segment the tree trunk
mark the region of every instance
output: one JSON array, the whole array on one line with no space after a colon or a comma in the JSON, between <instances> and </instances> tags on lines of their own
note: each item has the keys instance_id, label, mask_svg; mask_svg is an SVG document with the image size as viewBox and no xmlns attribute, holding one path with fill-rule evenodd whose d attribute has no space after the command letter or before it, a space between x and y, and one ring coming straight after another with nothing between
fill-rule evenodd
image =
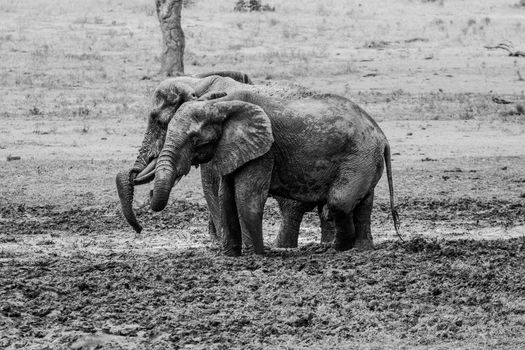
<instances>
[{"instance_id":1,"label":"tree trunk","mask_svg":"<svg viewBox=\"0 0 525 350\"><path fill-rule=\"evenodd\" d=\"M185 43L184 34L181 25L181 12L183 0L155 0L157 15L159 20L163 38L163 46L161 56L161 67L160 74L168 76L178 75L176 73L184 73L183 55L184 53Z\"/></svg>"}]
</instances>

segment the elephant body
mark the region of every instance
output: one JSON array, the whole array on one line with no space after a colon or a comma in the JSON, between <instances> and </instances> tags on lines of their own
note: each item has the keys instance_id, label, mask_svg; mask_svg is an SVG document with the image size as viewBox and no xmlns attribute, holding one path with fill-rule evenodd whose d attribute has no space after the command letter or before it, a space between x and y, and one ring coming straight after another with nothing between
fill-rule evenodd
<instances>
[{"instance_id":1,"label":"elephant body","mask_svg":"<svg viewBox=\"0 0 525 350\"><path fill-rule=\"evenodd\" d=\"M241 89L248 89L258 93L262 90L267 93L269 89L253 86L250 78L243 72L229 71L198 74L194 76L185 76L170 78L162 82L156 90L154 96L154 105L152 109L144 139L136 161L131 171L118 173L117 178L117 187L124 214L131 226L139 233L142 229L132 210L133 186L151 181L154 177L154 168L156 164L156 160L164 144L167 127L173 116L183 103L200 99L214 99ZM314 209L313 205L284 198L276 197L283 218L276 242L277 247L296 247L301 220L305 212ZM219 191L220 175L207 164L203 164L201 168L201 177L204 195L210 211L209 234L215 238L220 238L215 227L222 227L219 200ZM321 214L323 210L319 210L319 216L321 221L322 241L331 241L333 237L333 229L326 217ZM301 93L292 88L288 95Z\"/></svg>"},{"instance_id":2,"label":"elephant body","mask_svg":"<svg viewBox=\"0 0 525 350\"><path fill-rule=\"evenodd\" d=\"M262 214L268 193L310 207L326 205L335 225L335 249L345 250L355 246L369 248L373 245L370 224L374 190L386 164L390 191L391 207L397 231L397 215L394 208L389 146L386 137L373 119L360 108L346 98L327 94L283 101L262 96L251 91L234 91L226 96L212 101L188 103L181 107L170 123L165 144L156 167L155 183L151 205L153 210L158 211L164 208L172 186L189 171L189 165L206 163L205 167L218 176L214 185L219 187L219 207L223 228L223 246L225 255L240 256L243 243L259 254L263 253Z\"/></svg>"}]
</instances>

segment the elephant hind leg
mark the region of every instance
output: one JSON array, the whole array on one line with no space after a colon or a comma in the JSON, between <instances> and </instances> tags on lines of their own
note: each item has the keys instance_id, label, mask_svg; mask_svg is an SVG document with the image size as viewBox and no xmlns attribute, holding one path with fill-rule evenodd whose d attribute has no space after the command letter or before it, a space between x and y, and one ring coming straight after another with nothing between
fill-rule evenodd
<instances>
[{"instance_id":1,"label":"elephant hind leg","mask_svg":"<svg viewBox=\"0 0 525 350\"><path fill-rule=\"evenodd\" d=\"M321 232L321 243L330 243L334 241L335 231L334 220L328 209L326 205L318 204L318 215L320 220Z\"/></svg>"},{"instance_id":2,"label":"elephant hind leg","mask_svg":"<svg viewBox=\"0 0 525 350\"><path fill-rule=\"evenodd\" d=\"M335 239L334 243L335 249L342 251L353 248L357 238L354 217L354 210L369 191L370 185L370 179L362 175L355 171L354 166L349 169L343 169L341 177L335 181L330 191L327 204L334 220L335 230Z\"/></svg>"},{"instance_id":3,"label":"elephant hind leg","mask_svg":"<svg viewBox=\"0 0 525 350\"><path fill-rule=\"evenodd\" d=\"M334 247L336 250L343 251L353 248L356 238L352 212L345 212L338 208L332 207L330 211L334 219L335 233Z\"/></svg>"},{"instance_id":4,"label":"elephant hind leg","mask_svg":"<svg viewBox=\"0 0 525 350\"><path fill-rule=\"evenodd\" d=\"M281 248L296 248L298 245L298 237L301 223L304 213L312 209L312 204L305 203L281 197L275 196L276 201L278 202L281 213L282 219L281 225L275 243L276 247Z\"/></svg>"},{"instance_id":5,"label":"elephant hind leg","mask_svg":"<svg viewBox=\"0 0 525 350\"><path fill-rule=\"evenodd\" d=\"M356 232L356 239L355 246L357 249L364 250L373 249L373 241L371 231L371 216L373 204L374 191L373 190L365 196L356 206L353 212L353 216L354 224Z\"/></svg>"}]
</instances>

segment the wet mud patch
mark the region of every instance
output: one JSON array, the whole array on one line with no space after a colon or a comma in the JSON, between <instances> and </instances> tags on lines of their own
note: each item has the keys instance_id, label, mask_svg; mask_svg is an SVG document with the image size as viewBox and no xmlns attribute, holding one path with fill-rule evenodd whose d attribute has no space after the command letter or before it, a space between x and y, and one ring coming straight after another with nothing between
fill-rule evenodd
<instances>
[{"instance_id":1,"label":"wet mud patch","mask_svg":"<svg viewBox=\"0 0 525 350\"><path fill-rule=\"evenodd\" d=\"M81 234L98 233L106 233L118 229L124 229L129 227L121 213L120 205L115 203L104 206L95 206L82 208L64 209L58 206L42 206L8 205L0 208L0 220L5 229L3 233L20 235L27 234L43 234L55 231L64 231ZM139 219L148 229L156 230L168 228L183 229L197 223L202 224L207 222L207 209L205 205L188 201L172 201L161 214L153 213L148 207L144 206L135 210Z\"/></svg>"},{"instance_id":2,"label":"wet mud patch","mask_svg":"<svg viewBox=\"0 0 525 350\"><path fill-rule=\"evenodd\" d=\"M525 328L525 240L475 241L470 240L450 241L415 238L402 245L391 242L380 243L374 251L337 253L326 245L310 244L296 250L270 250L266 256L245 256L236 259L222 257L216 249L207 248L149 252L143 254L117 253L91 254L79 250L69 257L51 256L35 258L29 255L10 260L4 259L0 265L0 347L36 347L51 344L57 349L101 343L103 348L182 348L186 346L202 349L264 348L290 342L298 346L322 348L341 348L360 345L364 340L369 344L394 344L410 346L440 344L498 345L522 341Z\"/></svg>"},{"instance_id":3,"label":"wet mud patch","mask_svg":"<svg viewBox=\"0 0 525 350\"><path fill-rule=\"evenodd\" d=\"M423 223L465 227L465 229L501 226L507 227L525 224L525 200L518 199L513 201L463 198L453 198L421 199L407 198L398 201L397 207L404 225L409 226L416 222ZM121 213L119 204L115 202L106 205L67 209L52 205L40 206L31 206L10 204L0 207L0 221L5 235L43 234L55 231L65 231L78 234L105 233L119 229L128 229L127 224ZM184 229L194 225L207 225L208 211L206 205L190 201L179 200L170 202L166 209L160 213L153 213L147 205L136 209L137 219L149 230ZM389 202L382 201L375 204L374 213L375 220L382 225L391 225ZM270 225L277 225L281 218L276 201L268 201L263 219ZM313 211L306 214L303 220L303 224L318 226L319 222L317 213Z\"/></svg>"},{"instance_id":4,"label":"wet mud patch","mask_svg":"<svg viewBox=\"0 0 525 350\"><path fill-rule=\"evenodd\" d=\"M507 227L521 225L525 224L525 200L516 199L511 201L509 200L473 198L448 198L447 197L434 199L415 199L411 198L399 202L398 207L401 216L411 220L425 221L438 223L441 225L447 225L460 226L466 229L473 228L502 226ZM384 212L389 210L385 204L380 207Z\"/></svg>"}]
</instances>

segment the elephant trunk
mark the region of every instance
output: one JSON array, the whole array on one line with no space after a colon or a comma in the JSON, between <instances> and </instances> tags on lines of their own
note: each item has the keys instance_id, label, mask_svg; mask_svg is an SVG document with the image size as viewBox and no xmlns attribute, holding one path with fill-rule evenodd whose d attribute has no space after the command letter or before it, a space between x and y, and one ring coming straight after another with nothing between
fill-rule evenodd
<instances>
[{"instance_id":1,"label":"elephant trunk","mask_svg":"<svg viewBox=\"0 0 525 350\"><path fill-rule=\"evenodd\" d=\"M130 172L126 171L118 173L116 177L116 182L118 194L120 200L123 213L127 221L133 228L138 234L142 231L142 227L138 222L132 207L134 190L134 186L131 178L130 177Z\"/></svg>"},{"instance_id":2,"label":"elephant trunk","mask_svg":"<svg viewBox=\"0 0 525 350\"><path fill-rule=\"evenodd\" d=\"M166 207L172 187L175 186L182 176L188 172L181 172L179 167L174 167L174 160L175 156L174 152L165 149L161 153L158 159L155 174L154 186L151 201L151 209L156 212L161 211Z\"/></svg>"}]
</instances>

